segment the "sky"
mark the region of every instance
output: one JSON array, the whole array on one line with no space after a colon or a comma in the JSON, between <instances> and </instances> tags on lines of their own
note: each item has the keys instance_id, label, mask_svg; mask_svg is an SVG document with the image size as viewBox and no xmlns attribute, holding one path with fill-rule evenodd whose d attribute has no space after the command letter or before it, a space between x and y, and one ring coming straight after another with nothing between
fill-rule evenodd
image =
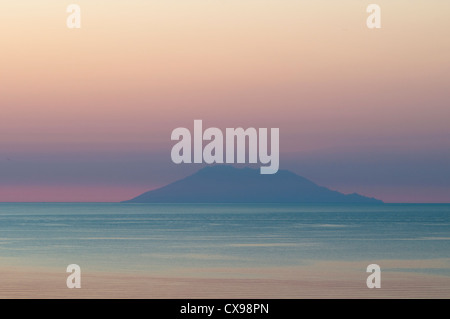
<instances>
[{"instance_id":1,"label":"sky","mask_svg":"<svg viewBox=\"0 0 450 319\"><path fill-rule=\"evenodd\" d=\"M0 2L0 201L121 201L189 175L200 168L199 164L173 164L170 158L172 130L178 127L193 129L193 120L202 119L204 127L280 128L280 168L288 169L321 185L347 193L356 192L390 202L450 202L450 18L450 2L437 0L364 1L360 0L226 0L130 0L124 1L88 0L17 0ZM66 8L71 2L81 6L81 29L68 29ZM372 2L381 6L381 29L368 29L366 8Z\"/></svg>"}]
</instances>

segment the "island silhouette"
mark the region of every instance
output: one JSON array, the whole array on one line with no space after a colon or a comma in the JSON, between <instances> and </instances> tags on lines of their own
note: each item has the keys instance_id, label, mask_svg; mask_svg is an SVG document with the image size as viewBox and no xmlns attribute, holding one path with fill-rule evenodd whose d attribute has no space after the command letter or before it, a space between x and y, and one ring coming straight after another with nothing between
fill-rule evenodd
<instances>
[{"instance_id":1,"label":"island silhouette","mask_svg":"<svg viewBox=\"0 0 450 319\"><path fill-rule=\"evenodd\" d=\"M356 193L350 194L345 194L320 186L305 178L287 170L280 170L274 175L261 175L259 169L247 168L237 168L226 165L206 166L192 175L157 189L146 192L122 203L374 203L384 203L380 200L360 195Z\"/></svg>"}]
</instances>

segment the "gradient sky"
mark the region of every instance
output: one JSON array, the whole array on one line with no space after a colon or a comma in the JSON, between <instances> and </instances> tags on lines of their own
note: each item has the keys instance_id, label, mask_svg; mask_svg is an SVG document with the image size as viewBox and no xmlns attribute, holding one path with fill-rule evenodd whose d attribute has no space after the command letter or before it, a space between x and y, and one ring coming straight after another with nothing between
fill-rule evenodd
<instances>
[{"instance_id":1,"label":"gradient sky","mask_svg":"<svg viewBox=\"0 0 450 319\"><path fill-rule=\"evenodd\" d=\"M199 170L199 165L174 165L170 158L170 132L177 127L192 127L194 119L202 119L205 127L280 127L280 165L325 186L347 193L356 192L391 202L450 202L450 2L437 0L420 1L302 0L155 0L99 1L16 0L0 2L0 201L121 201ZM82 29L72 31L66 27L66 6L71 3L80 4L82 11ZM375 2L382 7L382 29L370 30L366 27L366 6Z\"/></svg>"}]
</instances>

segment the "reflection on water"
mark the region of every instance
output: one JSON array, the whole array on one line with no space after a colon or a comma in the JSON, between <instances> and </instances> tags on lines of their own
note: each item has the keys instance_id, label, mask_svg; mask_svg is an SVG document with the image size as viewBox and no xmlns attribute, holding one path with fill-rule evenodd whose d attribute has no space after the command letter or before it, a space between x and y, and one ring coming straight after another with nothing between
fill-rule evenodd
<instances>
[{"instance_id":1,"label":"reflection on water","mask_svg":"<svg viewBox=\"0 0 450 319\"><path fill-rule=\"evenodd\" d=\"M0 262L4 264L19 263L29 265L58 267L72 263L83 264L85 268L95 271L116 271L128 273L140 273L175 275L180 269L223 268L293 267L309 265L316 261L333 261L422 260L450 258L449 242L450 238L450 205L418 205L412 204L362 205L202 205L106 204L28 203L24 204L4 203L0 205ZM450 269L444 268L427 268L426 272L450 276ZM423 268L412 263L408 268L421 272Z\"/></svg>"},{"instance_id":2,"label":"reflection on water","mask_svg":"<svg viewBox=\"0 0 450 319\"><path fill-rule=\"evenodd\" d=\"M116 204L4 204L0 205L0 297L22 297L179 298L228 298L365 297L371 298L406 297L450 297L450 205L290 205L192 205ZM75 292L65 288L66 266L73 263L81 265L83 274L83 289ZM365 284L367 264L378 263L382 270L382 289L368 289Z\"/></svg>"}]
</instances>

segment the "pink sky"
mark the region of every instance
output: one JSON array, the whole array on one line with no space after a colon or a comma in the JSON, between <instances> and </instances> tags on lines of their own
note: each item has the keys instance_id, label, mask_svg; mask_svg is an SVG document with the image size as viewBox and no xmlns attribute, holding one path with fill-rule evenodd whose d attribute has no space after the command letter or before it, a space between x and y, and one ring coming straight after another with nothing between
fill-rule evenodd
<instances>
[{"instance_id":1,"label":"pink sky","mask_svg":"<svg viewBox=\"0 0 450 319\"><path fill-rule=\"evenodd\" d=\"M450 38L449 1L378 1L382 9L382 30L368 30L365 24L367 3L356 1L233 0L222 2L201 0L177 1L76 1L82 7L82 29L69 31L65 24L67 4L48 0L40 1L23 0L0 4L0 58L0 172L4 177L0 184L0 201L52 201L58 199L70 201L110 201L126 199L137 192L165 184L194 171L195 167L171 169L170 154L170 132L178 126L191 127L194 119L202 119L207 127L279 127L281 134L281 165L322 184L343 191L362 193L390 201L450 201L450 184L440 179L450 176L445 160L450 158L450 95L447 87L450 82ZM146 161L153 171L141 180L136 172L123 167L136 165L136 153L150 154L139 158L139 169L144 170ZM365 165L367 152L372 152L379 170L385 168L385 180L373 181L379 173L371 166ZM357 167L354 177L336 173L344 170L343 158ZM110 173L105 169L100 176L91 162L108 162ZM75 172L86 170L86 178L75 180ZM64 168L64 174L50 168L52 164ZM327 163L312 165L325 157L329 159ZM107 179L122 169L125 174ZM13 167L6 163L8 158L16 161Z\"/></svg>"}]
</instances>

